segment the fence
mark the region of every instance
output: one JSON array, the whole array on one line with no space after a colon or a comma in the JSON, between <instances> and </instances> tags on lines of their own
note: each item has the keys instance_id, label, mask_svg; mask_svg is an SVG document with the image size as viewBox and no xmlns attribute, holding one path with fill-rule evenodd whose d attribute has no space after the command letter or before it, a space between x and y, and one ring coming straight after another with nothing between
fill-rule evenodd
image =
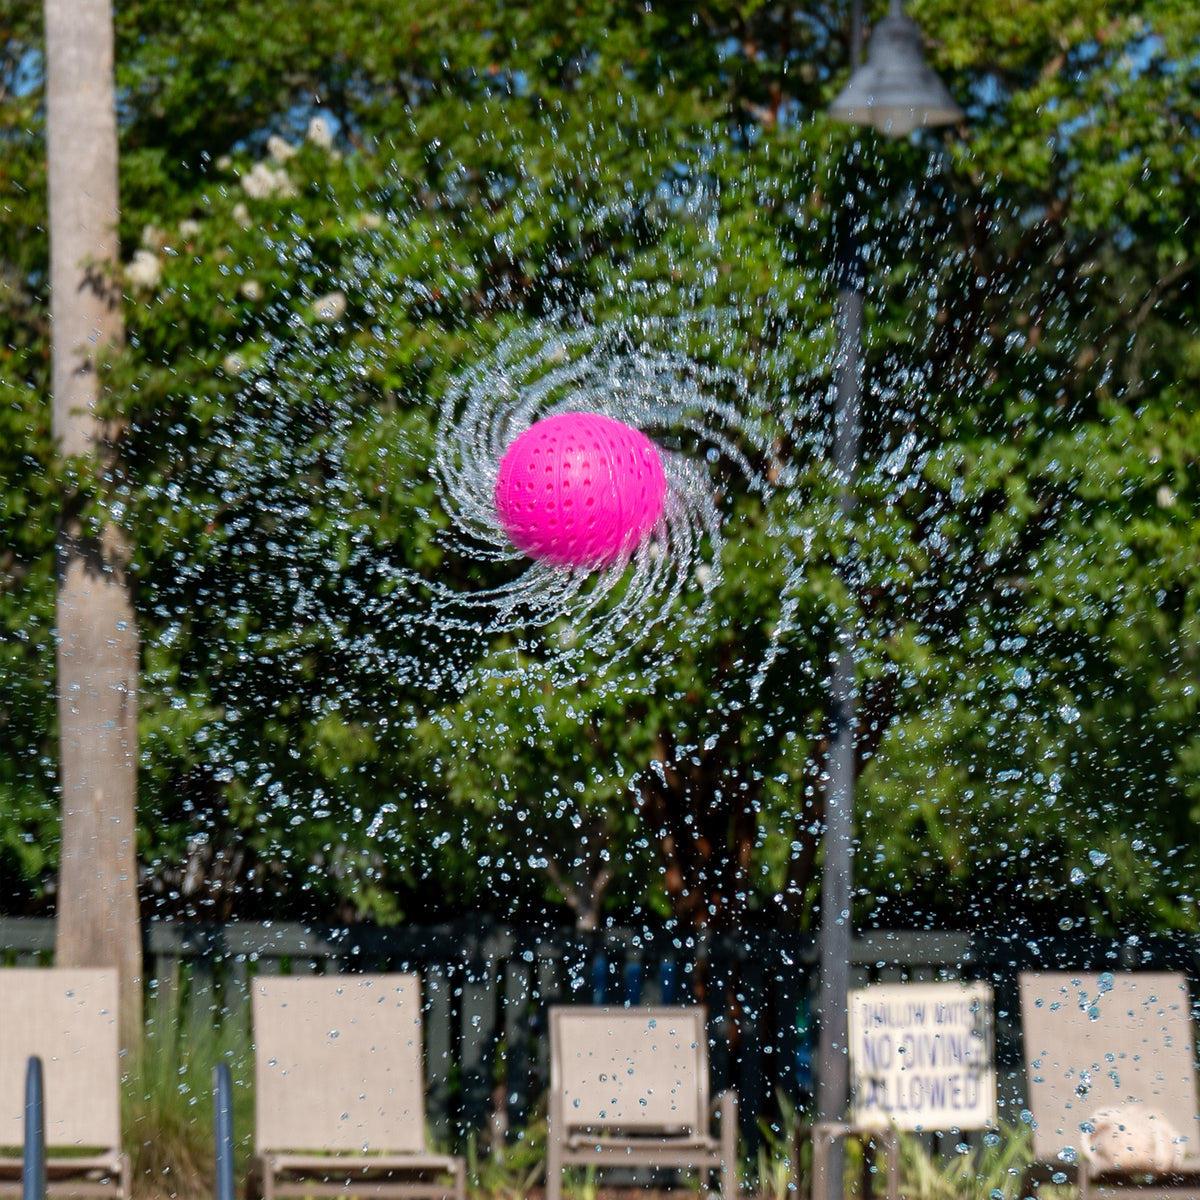
<instances>
[{"instance_id":1,"label":"fence","mask_svg":"<svg viewBox=\"0 0 1200 1200\"><path fill-rule=\"evenodd\" d=\"M704 1003L708 1007L714 1092L732 1084L740 1093L744 1135L752 1149L758 1138L757 1119L775 1114L781 1094L802 1107L810 1096L812 1044L809 1017L817 986L817 948L812 936L759 930L715 938L665 929L609 929L589 935L556 928L516 928L478 921L431 927L313 926L243 922L203 925L151 921L145 930L144 955L150 992L160 999L173 994L193 1022L247 1022L251 981L257 974L356 971L415 971L423 980L430 1121L439 1133L451 1138L486 1126L520 1128L532 1118L548 1083L546 1009L553 1003ZM996 1008L996 1059L1002 1104L1023 1105L1016 975L1026 969L1125 970L1134 968L1184 971L1200 996L1200 938L1106 939L1061 936L1034 939L1018 931L983 934L879 931L862 935L852 942L852 984L978 978L994 985ZM46 919L0 918L0 964L49 963L53 948L53 921Z\"/></svg>"}]
</instances>

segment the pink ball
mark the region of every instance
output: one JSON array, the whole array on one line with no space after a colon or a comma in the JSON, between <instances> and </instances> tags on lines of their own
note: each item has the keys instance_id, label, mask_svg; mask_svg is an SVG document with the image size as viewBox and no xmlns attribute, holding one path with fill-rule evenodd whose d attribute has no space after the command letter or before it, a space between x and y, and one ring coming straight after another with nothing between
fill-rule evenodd
<instances>
[{"instance_id":1,"label":"pink ball","mask_svg":"<svg viewBox=\"0 0 1200 1200\"><path fill-rule=\"evenodd\" d=\"M539 420L512 442L501 460L494 496L501 524L518 551L563 567L592 567L605 565L628 555L656 524L665 506L666 482L661 459L653 442L640 431L610 417L589 413L566 413Z\"/></svg>"}]
</instances>

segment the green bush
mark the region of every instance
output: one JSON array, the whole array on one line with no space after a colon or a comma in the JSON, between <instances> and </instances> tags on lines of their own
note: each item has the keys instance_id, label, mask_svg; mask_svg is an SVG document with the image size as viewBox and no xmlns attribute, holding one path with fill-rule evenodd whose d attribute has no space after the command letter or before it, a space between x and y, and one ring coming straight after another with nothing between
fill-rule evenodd
<instances>
[{"instance_id":1,"label":"green bush","mask_svg":"<svg viewBox=\"0 0 1200 1200\"><path fill-rule=\"evenodd\" d=\"M132 1160L134 1194L137 1200L200 1200L213 1195L215 1179L213 1082L216 1065L227 1063L233 1080L236 1174L243 1179L248 1164L253 1124L252 1064L247 1026L232 1016L213 1022L192 1019L178 990L157 992L149 1004L145 1040L132 1055L123 1081L122 1124L126 1148Z\"/></svg>"}]
</instances>

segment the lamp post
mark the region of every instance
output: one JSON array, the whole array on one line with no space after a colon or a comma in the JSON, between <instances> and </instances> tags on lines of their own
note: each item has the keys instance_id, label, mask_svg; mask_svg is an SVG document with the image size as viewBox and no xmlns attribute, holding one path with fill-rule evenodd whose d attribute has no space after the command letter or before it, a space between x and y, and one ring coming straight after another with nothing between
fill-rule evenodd
<instances>
[{"instance_id":1,"label":"lamp post","mask_svg":"<svg viewBox=\"0 0 1200 1200\"><path fill-rule=\"evenodd\" d=\"M845 1122L849 1100L848 1009L852 895L852 853L858 687L856 674L854 617L850 615L839 630L830 690L831 732L826 805L819 941L820 970L817 1114L820 1124ZM892 0L890 13L874 29L866 63L860 66L862 0L853 0L852 76L827 111L836 120L871 127L889 136L902 137L919 128L950 124L964 115L934 72L923 61L921 30L902 11L901 0ZM860 215L854 189L848 187L837 227L837 335L832 456L840 487L839 510L847 525L853 511L861 425L865 272L859 241ZM813 1195L829 1200L843 1200L844 1158L841 1140L833 1139L823 1179L814 1179Z\"/></svg>"},{"instance_id":2,"label":"lamp post","mask_svg":"<svg viewBox=\"0 0 1200 1200\"><path fill-rule=\"evenodd\" d=\"M903 11L901 0L892 0L889 15L882 19L873 32L866 63L855 66L850 79L828 109L829 116L838 121L873 127L889 136L904 137L919 128L952 124L963 118L964 114L937 75L924 61L920 28ZM852 20L861 23L861 0L855 0ZM854 45L861 44L861 32L855 32L853 40Z\"/></svg>"}]
</instances>

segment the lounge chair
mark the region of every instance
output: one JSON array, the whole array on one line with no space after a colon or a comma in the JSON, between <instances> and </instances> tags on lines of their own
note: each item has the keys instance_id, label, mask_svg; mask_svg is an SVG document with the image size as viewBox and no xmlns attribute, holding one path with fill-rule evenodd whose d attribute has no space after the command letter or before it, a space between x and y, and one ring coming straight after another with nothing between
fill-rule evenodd
<instances>
[{"instance_id":1,"label":"lounge chair","mask_svg":"<svg viewBox=\"0 0 1200 1200\"><path fill-rule=\"evenodd\" d=\"M704 1008L656 1007L623 1008L564 1006L550 1009L550 1088L545 1200L561 1200L562 1172L568 1166L696 1169L704 1186L710 1173L720 1172L722 1200L734 1200L737 1190L737 1104L735 1092L727 1091L710 1107L706 1014ZM718 1136L709 1134L715 1116L718 1120Z\"/></svg>"},{"instance_id":2,"label":"lounge chair","mask_svg":"<svg viewBox=\"0 0 1200 1200\"><path fill-rule=\"evenodd\" d=\"M395 1198L420 1197L464 1199L465 1171L462 1159L427 1152L420 985L416 976L399 974L342 974L305 977L259 977L253 985L252 1004L255 1050L255 1157L247 1183L248 1198L366 1195Z\"/></svg>"},{"instance_id":3,"label":"lounge chair","mask_svg":"<svg viewBox=\"0 0 1200 1200\"><path fill-rule=\"evenodd\" d=\"M1200 1123L1197 1119L1195 1049L1186 979L1180 974L1055 972L1022 974L1019 979L1024 1050L1033 1135L1034 1160L1021 1195L1035 1194L1039 1182L1077 1182L1081 1200L1134 1190L1146 1197L1200 1198Z\"/></svg>"},{"instance_id":4,"label":"lounge chair","mask_svg":"<svg viewBox=\"0 0 1200 1200\"><path fill-rule=\"evenodd\" d=\"M102 969L42 968L0 968L0 1148L0 1196L21 1195L27 1063L33 1055L42 1059L44 1083L47 1195L57 1197L113 1197L129 1200L131 1193L131 1164L120 1143L120 1054L117 1009L117 973Z\"/></svg>"}]
</instances>

